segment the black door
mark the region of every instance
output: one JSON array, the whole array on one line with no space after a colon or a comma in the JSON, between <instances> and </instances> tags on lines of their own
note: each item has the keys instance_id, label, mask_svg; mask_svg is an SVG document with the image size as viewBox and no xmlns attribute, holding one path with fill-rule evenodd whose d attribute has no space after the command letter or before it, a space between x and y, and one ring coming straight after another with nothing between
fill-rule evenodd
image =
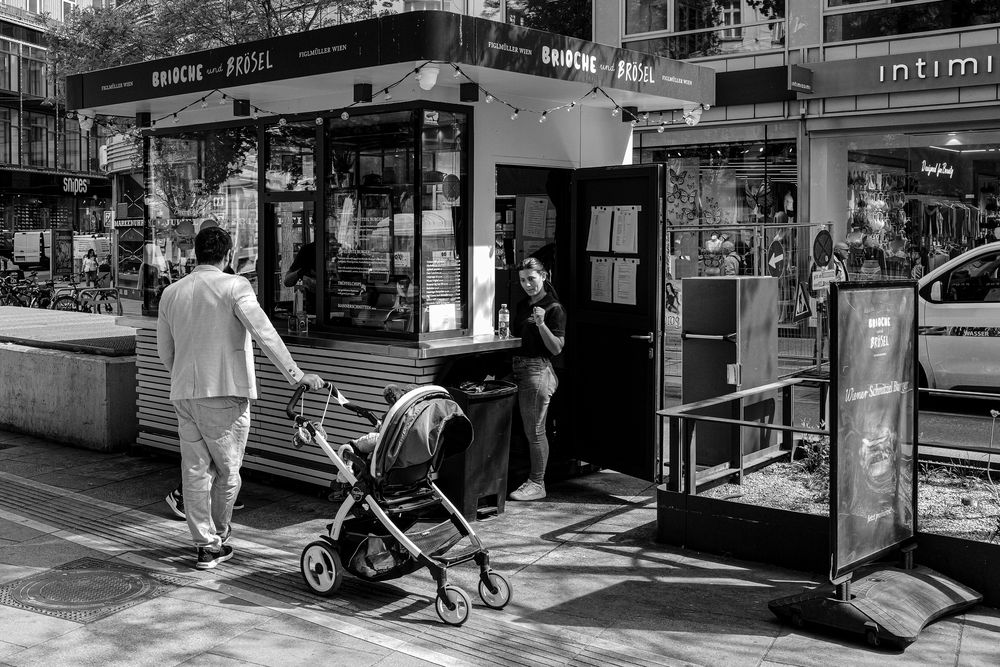
<instances>
[{"instance_id":1,"label":"black door","mask_svg":"<svg viewBox=\"0 0 1000 667\"><path fill-rule=\"evenodd\" d=\"M660 406L661 386L659 366L662 307L661 266L663 240L662 205L662 168L659 164L578 169L574 174L572 192L571 281L574 291L569 315L570 329L566 347L573 369L572 408L575 448L581 460L647 480L658 478L660 450L657 410Z\"/></svg>"}]
</instances>

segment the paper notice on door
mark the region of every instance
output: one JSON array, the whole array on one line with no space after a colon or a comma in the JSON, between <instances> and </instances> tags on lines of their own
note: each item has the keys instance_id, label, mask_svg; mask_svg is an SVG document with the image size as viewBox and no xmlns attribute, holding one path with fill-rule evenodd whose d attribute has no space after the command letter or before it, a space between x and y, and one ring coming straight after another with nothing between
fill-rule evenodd
<instances>
[{"instance_id":1,"label":"paper notice on door","mask_svg":"<svg viewBox=\"0 0 1000 667\"><path fill-rule=\"evenodd\" d=\"M617 304L636 305L637 273L638 259L616 259L614 263L613 278L613 302Z\"/></svg>"},{"instance_id":2,"label":"paper notice on door","mask_svg":"<svg viewBox=\"0 0 1000 667\"><path fill-rule=\"evenodd\" d=\"M608 252L610 249L610 241L613 211L610 207L596 206L591 208L591 213L590 224L587 247L587 251L594 252Z\"/></svg>"},{"instance_id":3,"label":"paper notice on door","mask_svg":"<svg viewBox=\"0 0 1000 667\"><path fill-rule=\"evenodd\" d=\"M591 258L591 300L597 302L612 303L612 279L613 263L610 259L602 258Z\"/></svg>"},{"instance_id":4,"label":"paper notice on door","mask_svg":"<svg viewBox=\"0 0 1000 667\"><path fill-rule=\"evenodd\" d=\"M523 230L523 236L538 239L542 239L546 238L546 215L548 204L548 198L529 197L525 199L524 207Z\"/></svg>"},{"instance_id":5,"label":"paper notice on door","mask_svg":"<svg viewBox=\"0 0 1000 667\"><path fill-rule=\"evenodd\" d=\"M636 207L628 206L621 206L615 208L614 217L613 232L612 236L613 240L611 250L616 253L638 253L637 229L638 225L638 219Z\"/></svg>"}]
</instances>

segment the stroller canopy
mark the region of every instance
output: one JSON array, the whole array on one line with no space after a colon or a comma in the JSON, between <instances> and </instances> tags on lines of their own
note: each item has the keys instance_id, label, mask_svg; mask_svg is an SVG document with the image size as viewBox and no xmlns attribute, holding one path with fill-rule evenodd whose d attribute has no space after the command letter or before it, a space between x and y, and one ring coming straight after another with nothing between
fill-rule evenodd
<instances>
[{"instance_id":1,"label":"stroller canopy","mask_svg":"<svg viewBox=\"0 0 1000 667\"><path fill-rule=\"evenodd\" d=\"M370 471L375 480L393 482L395 478L408 481L416 481L434 471L441 459L464 452L473 441L473 426L459 406L444 388L433 384L409 390L392 404L383 421L375 449L371 457ZM391 475L405 471L410 474Z\"/></svg>"}]
</instances>

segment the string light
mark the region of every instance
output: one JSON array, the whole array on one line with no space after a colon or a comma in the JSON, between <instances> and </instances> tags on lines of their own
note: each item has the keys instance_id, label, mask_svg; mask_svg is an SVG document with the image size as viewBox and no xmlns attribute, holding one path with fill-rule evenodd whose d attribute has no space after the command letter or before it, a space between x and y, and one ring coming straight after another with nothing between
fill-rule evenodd
<instances>
[{"instance_id":1,"label":"string light","mask_svg":"<svg viewBox=\"0 0 1000 667\"><path fill-rule=\"evenodd\" d=\"M398 80L384 87L380 92L388 103L392 98L391 89L404 83L411 74L420 82L421 72L426 65L433 65L435 69L440 65L450 65L453 69L453 78L464 77L467 81L476 85L484 96L487 104L497 101L513 110L510 115L511 120L516 120L522 110L539 115L539 123L546 123L550 112L559 109L565 109L569 113L582 101L592 96L603 95L611 104L611 118L617 117L621 112L623 120L629 120L632 127L636 127L640 119L645 122L649 121L649 112L638 113L622 106L606 91L599 86L595 86L578 98L547 109L524 109L502 99L487 91L462 70L458 65L444 61L429 60L407 72ZM155 127L156 122L171 118L175 124L179 122L179 114L196 105L207 108L209 98L214 94L219 94L219 104L223 105L234 98L219 90L214 91L169 114L157 119L151 119L150 128ZM251 116L252 120L258 120L261 114L279 116L276 112L252 106ZM343 107L339 117L345 121L351 117L348 110L363 102L358 101ZM667 125L675 122L672 110L671 121L661 120L656 128L659 133L664 132ZM283 126L288 122L283 116L276 121L279 126ZM321 115L314 120L318 126L325 122ZM710 107L705 104L698 104L699 110L706 110ZM97 122L111 127L110 123L102 123L95 118Z\"/></svg>"}]
</instances>

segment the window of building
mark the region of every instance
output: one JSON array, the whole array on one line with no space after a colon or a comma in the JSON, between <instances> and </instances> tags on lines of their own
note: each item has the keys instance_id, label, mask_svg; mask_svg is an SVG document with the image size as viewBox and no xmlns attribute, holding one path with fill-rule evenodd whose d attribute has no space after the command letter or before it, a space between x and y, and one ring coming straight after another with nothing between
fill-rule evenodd
<instances>
[{"instance_id":1,"label":"window of building","mask_svg":"<svg viewBox=\"0 0 1000 667\"><path fill-rule=\"evenodd\" d=\"M19 165L18 144L19 129L18 122L18 114L16 109L0 108L0 163L11 165Z\"/></svg>"},{"instance_id":2,"label":"window of building","mask_svg":"<svg viewBox=\"0 0 1000 667\"><path fill-rule=\"evenodd\" d=\"M827 12L824 18L824 41L834 42L963 28L1000 22L1000 4L993 2L969 2L965 0L869 0L865 2L858 0L827 0Z\"/></svg>"},{"instance_id":3,"label":"window of building","mask_svg":"<svg viewBox=\"0 0 1000 667\"><path fill-rule=\"evenodd\" d=\"M785 0L672 0L668 2L656 2L641 0L625 0L625 33L622 46L639 51L676 59L687 59L783 48L785 40ZM629 39L630 35L643 35L642 39Z\"/></svg>"},{"instance_id":4,"label":"window of building","mask_svg":"<svg viewBox=\"0 0 1000 667\"><path fill-rule=\"evenodd\" d=\"M255 127L238 127L184 132L169 136L155 136L150 139L148 160L150 180L148 211L152 236L142 252L143 263L139 288L144 290L144 308L149 312L155 312L162 287L190 272L196 264L193 242L196 234L205 227L219 226L231 233L235 248L231 269L249 280L256 291L258 278L257 261L257 135Z\"/></svg>"},{"instance_id":5,"label":"window of building","mask_svg":"<svg viewBox=\"0 0 1000 667\"><path fill-rule=\"evenodd\" d=\"M23 58L21 62L24 69L23 91L25 94L44 98L48 93L48 84L46 75L47 69L46 65L44 61L31 58Z\"/></svg>"},{"instance_id":6,"label":"window of building","mask_svg":"<svg viewBox=\"0 0 1000 667\"><path fill-rule=\"evenodd\" d=\"M468 229L466 224L468 179L467 114L439 109L418 109L385 114L331 119L327 132L326 221L325 275L328 286L325 296L326 324L335 329L417 335L461 331L468 327L467 278Z\"/></svg>"},{"instance_id":7,"label":"window of building","mask_svg":"<svg viewBox=\"0 0 1000 667\"><path fill-rule=\"evenodd\" d=\"M77 5L76 0L63 0L62 4L63 14L63 20L65 21L69 19L74 11L77 9Z\"/></svg>"},{"instance_id":8,"label":"window of building","mask_svg":"<svg viewBox=\"0 0 1000 667\"><path fill-rule=\"evenodd\" d=\"M741 0L724 0L720 3L720 7L722 14L722 24L728 26L734 26L729 29L721 31L721 39L730 40L737 40L742 38L742 29L738 27L741 23Z\"/></svg>"},{"instance_id":9,"label":"window of building","mask_svg":"<svg viewBox=\"0 0 1000 667\"><path fill-rule=\"evenodd\" d=\"M31 13L37 14L40 13L40 0L26 0L26 10Z\"/></svg>"}]
</instances>

